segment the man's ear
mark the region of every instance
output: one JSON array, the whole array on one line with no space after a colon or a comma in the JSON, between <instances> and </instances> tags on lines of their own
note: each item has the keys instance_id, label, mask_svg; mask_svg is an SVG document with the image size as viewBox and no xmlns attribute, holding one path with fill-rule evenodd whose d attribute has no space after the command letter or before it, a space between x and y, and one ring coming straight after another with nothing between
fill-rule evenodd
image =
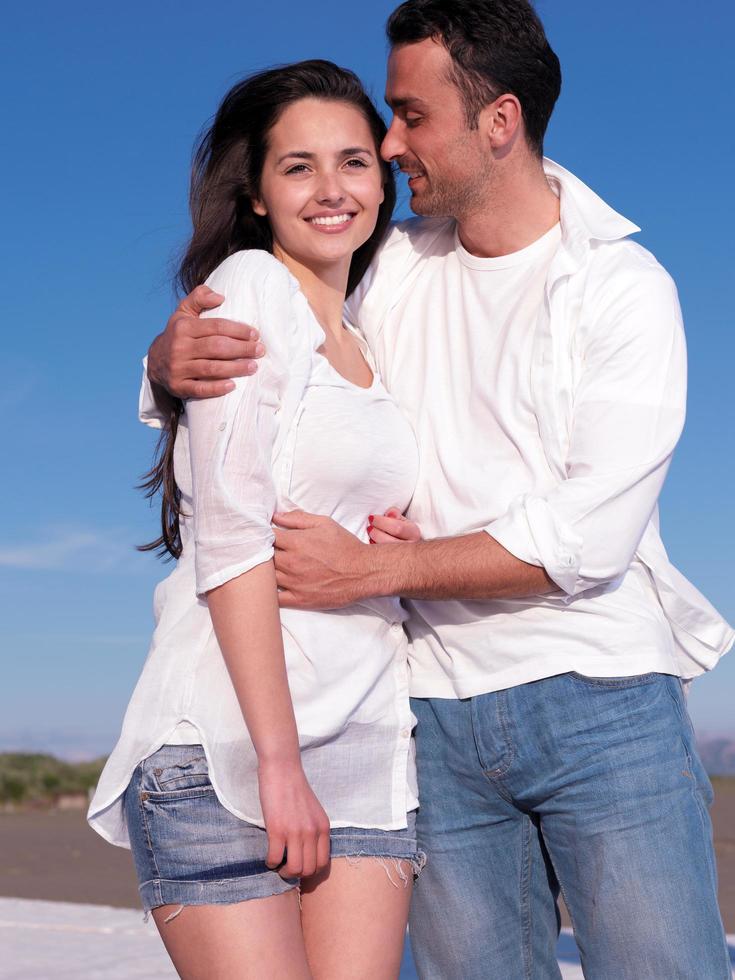
<instances>
[{"instance_id":1,"label":"man's ear","mask_svg":"<svg viewBox=\"0 0 735 980\"><path fill-rule=\"evenodd\" d=\"M493 150L501 150L512 142L521 129L523 119L521 106L517 97L509 92L501 95L482 110L479 119L480 130L485 134Z\"/></svg>"}]
</instances>

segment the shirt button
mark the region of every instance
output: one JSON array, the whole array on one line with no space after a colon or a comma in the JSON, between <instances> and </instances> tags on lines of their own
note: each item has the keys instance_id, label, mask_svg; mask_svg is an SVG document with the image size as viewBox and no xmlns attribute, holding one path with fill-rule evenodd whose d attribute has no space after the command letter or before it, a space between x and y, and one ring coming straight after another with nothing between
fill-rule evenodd
<instances>
[{"instance_id":1,"label":"shirt button","mask_svg":"<svg viewBox=\"0 0 735 980\"><path fill-rule=\"evenodd\" d=\"M409 729L405 728L400 731L400 733L401 737L405 738L409 738L411 733Z\"/></svg>"},{"instance_id":2,"label":"shirt button","mask_svg":"<svg viewBox=\"0 0 735 980\"><path fill-rule=\"evenodd\" d=\"M224 431L226 428L226 422L221 422L218 427L219 431Z\"/></svg>"},{"instance_id":3,"label":"shirt button","mask_svg":"<svg viewBox=\"0 0 735 980\"><path fill-rule=\"evenodd\" d=\"M402 631L403 628L401 623L395 622L391 625L391 630L395 633L403 632Z\"/></svg>"}]
</instances>

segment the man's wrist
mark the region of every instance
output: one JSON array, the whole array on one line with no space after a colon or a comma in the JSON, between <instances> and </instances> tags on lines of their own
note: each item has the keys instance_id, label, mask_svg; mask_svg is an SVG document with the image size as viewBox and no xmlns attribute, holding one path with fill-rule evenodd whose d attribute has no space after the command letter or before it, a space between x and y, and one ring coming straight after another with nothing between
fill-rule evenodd
<instances>
[{"instance_id":1,"label":"man's wrist","mask_svg":"<svg viewBox=\"0 0 735 980\"><path fill-rule=\"evenodd\" d=\"M148 378L152 385L157 385L162 388L164 387L162 379L158 370L158 347L160 343L162 335L159 334L153 341L149 347L146 362L146 369Z\"/></svg>"},{"instance_id":2,"label":"man's wrist","mask_svg":"<svg viewBox=\"0 0 735 980\"><path fill-rule=\"evenodd\" d=\"M415 546L410 543L403 544L381 544L365 546L365 557L357 580L358 599L398 595L401 591L401 570L408 553Z\"/></svg>"}]
</instances>

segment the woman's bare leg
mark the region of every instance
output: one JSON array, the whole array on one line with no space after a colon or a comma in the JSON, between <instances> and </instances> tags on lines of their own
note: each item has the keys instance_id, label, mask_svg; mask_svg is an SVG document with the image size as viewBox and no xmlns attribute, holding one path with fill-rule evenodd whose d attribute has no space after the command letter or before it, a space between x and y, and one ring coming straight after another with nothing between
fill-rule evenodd
<instances>
[{"instance_id":1,"label":"woman's bare leg","mask_svg":"<svg viewBox=\"0 0 735 980\"><path fill-rule=\"evenodd\" d=\"M297 891L293 889L283 894L226 905L186 906L177 914L177 905L162 906L153 911L154 920L168 952L182 980L311 980L301 926Z\"/></svg>"},{"instance_id":2,"label":"woman's bare leg","mask_svg":"<svg viewBox=\"0 0 735 980\"><path fill-rule=\"evenodd\" d=\"M358 859L336 857L322 873L302 881L302 924L307 958L314 980L396 980L399 975L414 873L408 861L365 856Z\"/></svg>"}]
</instances>

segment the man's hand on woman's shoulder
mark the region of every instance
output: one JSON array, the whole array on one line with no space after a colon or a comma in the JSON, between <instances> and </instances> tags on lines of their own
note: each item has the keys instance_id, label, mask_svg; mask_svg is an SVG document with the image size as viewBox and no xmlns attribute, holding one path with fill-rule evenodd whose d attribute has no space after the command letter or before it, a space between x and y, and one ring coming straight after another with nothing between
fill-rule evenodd
<instances>
[{"instance_id":1,"label":"man's hand on woman's shoulder","mask_svg":"<svg viewBox=\"0 0 735 980\"><path fill-rule=\"evenodd\" d=\"M215 317L199 318L202 312L216 308L223 303L224 297L204 285L197 287L181 302L168 321L165 330L153 341L148 354L148 376L152 383L160 386L174 396L182 399L218 397L234 389L232 378L253 374L257 369L257 360L265 351L257 330L249 325Z\"/></svg>"}]
</instances>

